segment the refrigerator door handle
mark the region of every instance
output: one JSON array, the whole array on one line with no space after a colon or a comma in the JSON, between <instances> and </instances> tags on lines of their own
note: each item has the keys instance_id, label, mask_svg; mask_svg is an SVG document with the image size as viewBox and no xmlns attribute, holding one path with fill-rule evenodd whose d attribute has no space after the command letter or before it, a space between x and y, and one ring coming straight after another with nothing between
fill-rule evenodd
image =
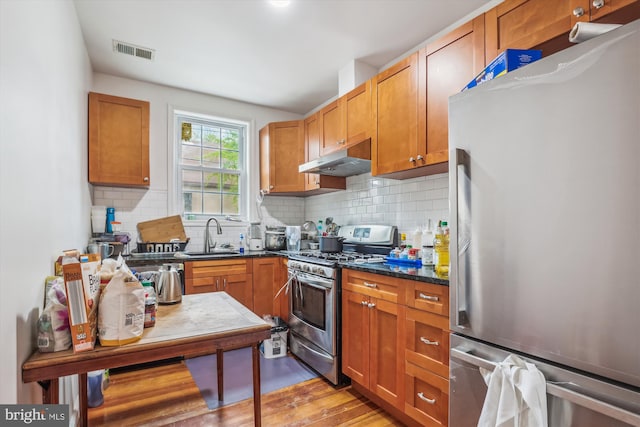
<instances>
[{"instance_id":1,"label":"refrigerator door handle","mask_svg":"<svg viewBox=\"0 0 640 427\"><path fill-rule=\"evenodd\" d=\"M464 149L454 149L452 153L456 167L455 172L452 176L452 183L450 190L450 197L452 205L452 217L451 225L454 238L450 242L452 256L450 260L451 265L450 278L450 286L453 290L452 294L451 315L453 326L463 329L469 326L467 300L468 287L467 280L467 265L466 261L470 242L470 181L469 154Z\"/></svg>"},{"instance_id":2,"label":"refrigerator door handle","mask_svg":"<svg viewBox=\"0 0 640 427\"><path fill-rule=\"evenodd\" d=\"M571 384L569 383L557 383L547 382L546 389L548 394L589 409L614 419L633 425L640 425L640 415L627 410L580 393L561 386L561 384ZM450 351L452 357L472 365L491 371L495 368L497 364L460 349L452 348Z\"/></svg>"}]
</instances>

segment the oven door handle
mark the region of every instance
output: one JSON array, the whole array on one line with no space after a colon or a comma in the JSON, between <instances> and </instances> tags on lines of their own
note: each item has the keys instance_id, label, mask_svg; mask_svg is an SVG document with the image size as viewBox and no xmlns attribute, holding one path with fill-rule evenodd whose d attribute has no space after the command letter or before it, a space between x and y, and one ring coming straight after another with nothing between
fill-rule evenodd
<instances>
[{"instance_id":1,"label":"oven door handle","mask_svg":"<svg viewBox=\"0 0 640 427\"><path fill-rule=\"evenodd\" d=\"M333 285L333 280L325 280L303 273L298 272L296 278L298 283L307 285L317 289L326 291L331 289Z\"/></svg>"}]
</instances>

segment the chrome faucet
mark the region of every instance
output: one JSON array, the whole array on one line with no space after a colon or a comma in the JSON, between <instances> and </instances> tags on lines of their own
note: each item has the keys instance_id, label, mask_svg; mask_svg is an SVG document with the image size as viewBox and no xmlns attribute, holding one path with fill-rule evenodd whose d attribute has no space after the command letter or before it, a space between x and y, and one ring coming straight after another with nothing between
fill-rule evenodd
<instances>
[{"instance_id":1,"label":"chrome faucet","mask_svg":"<svg viewBox=\"0 0 640 427\"><path fill-rule=\"evenodd\" d=\"M222 234L222 230L219 222L214 216L208 219L206 225L204 241L204 247L203 252L208 253L215 248L217 242L211 243L211 237L209 229L210 223L212 220L216 222L217 230L218 235Z\"/></svg>"}]
</instances>

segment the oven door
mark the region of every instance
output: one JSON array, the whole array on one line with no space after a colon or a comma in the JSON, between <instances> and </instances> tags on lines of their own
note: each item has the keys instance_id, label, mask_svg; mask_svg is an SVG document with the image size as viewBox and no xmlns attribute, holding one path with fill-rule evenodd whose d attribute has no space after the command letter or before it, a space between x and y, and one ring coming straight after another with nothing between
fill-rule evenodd
<instances>
[{"instance_id":1,"label":"oven door","mask_svg":"<svg viewBox=\"0 0 640 427\"><path fill-rule=\"evenodd\" d=\"M334 280L296 271L289 270L289 276L291 283L289 327L292 331L314 343L331 355L337 355L336 334L336 325L334 316L337 302L334 284Z\"/></svg>"}]
</instances>

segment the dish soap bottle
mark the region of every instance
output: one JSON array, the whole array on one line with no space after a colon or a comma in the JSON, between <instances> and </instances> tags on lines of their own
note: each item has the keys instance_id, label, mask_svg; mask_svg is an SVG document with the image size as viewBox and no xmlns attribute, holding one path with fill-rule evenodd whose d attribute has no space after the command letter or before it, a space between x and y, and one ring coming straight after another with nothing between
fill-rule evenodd
<instances>
[{"instance_id":1,"label":"dish soap bottle","mask_svg":"<svg viewBox=\"0 0 640 427\"><path fill-rule=\"evenodd\" d=\"M244 236L241 232L240 236L239 247L239 252L242 254L244 254Z\"/></svg>"},{"instance_id":2,"label":"dish soap bottle","mask_svg":"<svg viewBox=\"0 0 640 427\"><path fill-rule=\"evenodd\" d=\"M436 232L434 243L434 270L439 276L448 277L449 271L449 231L447 221L441 221Z\"/></svg>"}]
</instances>

